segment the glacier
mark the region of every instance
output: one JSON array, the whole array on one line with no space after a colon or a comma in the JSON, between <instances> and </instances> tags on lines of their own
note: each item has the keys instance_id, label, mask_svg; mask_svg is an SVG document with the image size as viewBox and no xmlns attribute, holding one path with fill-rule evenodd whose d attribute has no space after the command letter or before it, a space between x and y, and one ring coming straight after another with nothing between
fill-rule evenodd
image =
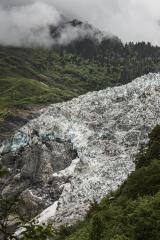
<instances>
[{"instance_id":1,"label":"glacier","mask_svg":"<svg viewBox=\"0 0 160 240\"><path fill-rule=\"evenodd\" d=\"M43 152L44 163L43 167L47 166L43 173L48 175L43 186L47 186L49 180L51 182L56 180L56 186L60 192L57 200L49 202L48 208L41 213L39 217L40 221L49 221L56 225L65 224L72 224L79 220L83 219L92 201L99 201L108 193L117 189L135 168L134 162L139 149L145 146L148 140L148 135L153 127L160 123L160 73L152 73L138 78L126 85L110 88L95 92L90 92L86 94L67 102L54 104L39 111L40 116L32 120L15 133L12 139L2 143L0 149L1 156L10 153L16 155L21 148L29 148L37 144ZM47 157L46 142L50 143L55 141L69 143L77 154L70 164L63 169L48 171L50 167ZM32 191L31 185L29 190Z\"/></svg>"}]
</instances>

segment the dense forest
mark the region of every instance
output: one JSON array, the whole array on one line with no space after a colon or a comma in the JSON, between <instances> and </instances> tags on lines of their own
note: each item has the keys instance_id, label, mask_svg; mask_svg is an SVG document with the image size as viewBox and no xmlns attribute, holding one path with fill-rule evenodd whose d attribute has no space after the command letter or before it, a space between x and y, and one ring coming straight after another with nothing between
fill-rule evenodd
<instances>
[{"instance_id":1,"label":"dense forest","mask_svg":"<svg viewBox=\"0 0 160 240\"><path fill-rule=\"evenodd\" d=\"M1 122L7 117L15 114L17 110L26 111L31 107L36 106L43 106L50 103L54 103L67 100L90 91L103 89L107 87L125 84L137 77L150 72L158 72L160 68L160 48L144 42L138 43L129 43L124 45L118 38L105 38L100 42L96 39L86 38L72 42L72 43L67 46L55 46L49 49L41 48L26 48L0 47L0 86L0 116Z\"/></svg>"}]
</instances>

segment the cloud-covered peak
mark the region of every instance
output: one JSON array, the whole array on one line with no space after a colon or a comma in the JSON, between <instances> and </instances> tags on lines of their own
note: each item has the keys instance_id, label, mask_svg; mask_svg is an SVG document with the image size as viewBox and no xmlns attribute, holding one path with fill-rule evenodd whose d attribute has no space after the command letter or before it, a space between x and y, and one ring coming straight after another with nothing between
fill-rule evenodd
<instances>
[{"instance_id":1,"label":"cloud-covered peak","mask_svg":"<svg viewBox=\"0 0 160 240\"><path fill-rule=\"evenodd\" d=\"M49 46L53 43L48 26L52 25L57 26L62 20L62 15L70 19L79 19L84 22L88 22L100 30L111 34L116 35L124 41L149 41L155 44L160 44L160 31L159 20L160 4L159 0L113 0L115 1L107 0L66 0L68 1L60 0L1 0L0 5L0 44L11 45L34 44L44 45ZM84 33L78 29L74 29L67 28L60 41L61 42L67 42Z\"/></svg>"}]
</instances>

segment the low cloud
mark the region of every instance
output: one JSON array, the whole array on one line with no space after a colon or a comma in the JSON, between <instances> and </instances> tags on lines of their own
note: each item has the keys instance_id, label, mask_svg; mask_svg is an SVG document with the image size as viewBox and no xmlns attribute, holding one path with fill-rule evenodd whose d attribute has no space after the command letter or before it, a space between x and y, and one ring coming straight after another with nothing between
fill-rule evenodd
<instances>
[{"instance_id":1,"label":"low cloud","mask_svg":"<svg viewBox=\"0 0 160 240\"><path fill-rule=\"evenodd\" d=\"M52 39L51 39L48 26L52 24L59 24L61 17L58 11L51 5L41 2L37 2L27 5L17 5L10 7L4 7L0 9L0 42L1 44L18 46L23 45L41 45L50 46L52 43Z\"/></svg>"},{"instance_id":2,"label":"low cloud","mask_svg":"<svg viewBox=\"0 0 160 240\"><path fill-rule=\"evenodd\" d=\"M57 26L64 20L64 16L68 19L72 19L77 18L85 22L88 22L94 26L107 34L111 34L116 35L125 42L130 41L148 41L160 45L160 0L78 0L1 0L0 5L0 44L17 46L24 45L38 45L51 46L54 42L50 35L49 25ZM85 36L85 29L80 27L74 28L68 25L66 28L63 28L60 38L58 39L59 43L63 44L67 43L80 36Z\"/></svg>"}]
</instances>

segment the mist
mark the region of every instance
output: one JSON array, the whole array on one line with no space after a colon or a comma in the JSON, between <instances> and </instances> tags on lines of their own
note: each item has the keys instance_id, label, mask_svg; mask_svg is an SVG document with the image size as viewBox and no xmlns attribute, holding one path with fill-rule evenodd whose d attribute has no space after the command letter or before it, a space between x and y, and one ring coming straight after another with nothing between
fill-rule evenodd
<instances>
[{"instance_id":1,"label":"mist","mask_svg":"<svg viewBox=\"0 0 160 240\"><path fill-rule=\"evenodd\" d=\"M135 41L133 42L142 41L150 42L155 45L160 45L160 0L89 0L0 0L0 44L18 46L27 45L38 46L36 45L50 46L55 43L51 37L49 29L49 25L58 26L65 18L71 20L75 18L91 24L96 28L100 29L105 35L112 34L117 36L124 42ZM59 44L65 44L77 38L86 36L85 29L80 27L74 28L68 26L62 30L62 34L58 40Z\"/></svg>"}]
</instances>

